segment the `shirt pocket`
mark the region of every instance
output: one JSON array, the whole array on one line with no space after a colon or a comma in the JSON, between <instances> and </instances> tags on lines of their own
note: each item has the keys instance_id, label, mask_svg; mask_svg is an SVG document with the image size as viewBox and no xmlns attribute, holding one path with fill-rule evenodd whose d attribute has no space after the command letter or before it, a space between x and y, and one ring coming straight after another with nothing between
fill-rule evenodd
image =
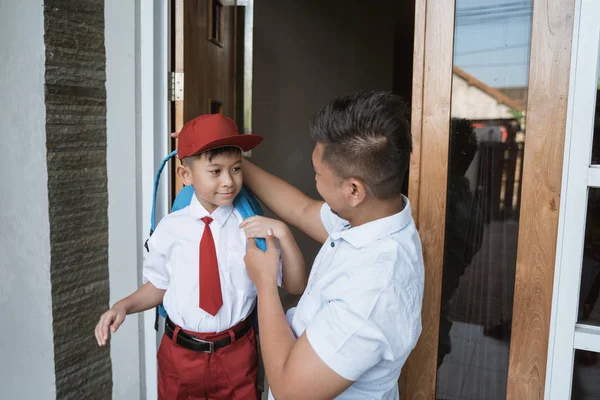
<instances>
[{"instance_id":1,"label":"shirt pocket","mask_svg":"<svg viewBox=\"0 0 600 400\"><path fill-rule=\"evenodd\" d=\"M251 295L255 294L256 290L254 285L248 276L244 260L245 253L235 250L229 250L227 253L227 268L230 284L228 287L235 292L244 294L245 295Z\"/></svg>"},{"instance_id":2,"label":"shirt pocket","mask_svg":"<svg viewBox=\"0 0 600 400\"><path fill-rule=\"evenodd\" d=\"M170 291L169 295L175 296L178 306L197 301L199 286L199 260L197 256L198 252L198 244L185 242L177 245L170 249L169 260L167 264L167 268L170 273Z\"/></svg>"}]
</instances>

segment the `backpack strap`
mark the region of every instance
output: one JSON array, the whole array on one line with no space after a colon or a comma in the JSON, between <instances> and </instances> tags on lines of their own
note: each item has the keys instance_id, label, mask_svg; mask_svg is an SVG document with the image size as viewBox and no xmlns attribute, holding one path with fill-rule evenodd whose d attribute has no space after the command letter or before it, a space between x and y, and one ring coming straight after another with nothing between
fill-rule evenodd
<instances>
[{"instance_id":1,"label":"backpack strap","mask_svg":"<svg viewBox=\"0 0 600 400\"><path fill-rule=\"evenodd\" d=\"M156 227L155 220L156 201L158 189L160 181L160 177L164 168L168 161L176 155L177 151L175 150L168 155L161 163L157 171L154 182L153 195L151 215L150 234L151 236L154 231Z\"/></svg>"},{"instance_id":2,"label":"backpack strap","mask_svg":"<svg viewBox=\"0 0 600 400\"><path fill-rule=\"evenodd\" d=\"M244 220L245 219L257 215L261 216L264 214L261 205L251 191L244 186L243 186L239 193L234 200L234 205ZM266 240L263 238L255 238L255 243L261 250L266 251Z\"/></svg>"}]
</instances>

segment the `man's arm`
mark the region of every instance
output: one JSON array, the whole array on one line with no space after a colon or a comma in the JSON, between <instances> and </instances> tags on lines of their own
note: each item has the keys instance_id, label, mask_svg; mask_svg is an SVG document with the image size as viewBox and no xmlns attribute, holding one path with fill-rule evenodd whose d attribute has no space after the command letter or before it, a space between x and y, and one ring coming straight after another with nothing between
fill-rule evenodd
<instances>
[{"instance_id":1,"label":"man's arm","mask_svg":"<svg viewBox=\"0 0 600 400\"><path fill-rule=\"evenodd\" d=\"M304 399L309 392L311 399L330 399L335 398L354 383L340 376L325 364L314 350L307 338L305 332L297 341L288 324L283 311L276 286L264 287L258 295L258 313L261 330L260 338L262 355L269 385L274 397L278 400L297 399Z\"/></svg>"},{"instance_id":2,"label":"man's arm","mask_svg":"<svg viewBox=\"0 0 600 400\"><path fill-rule=\"evenodd\" d=\"M277 288L277 280L279 259L274 237L270 231L266 237L267 245L267 252L259 250L253 240L249 239L247 253L244 259L249 276L257 288L258 298L258 316L261 329L260 336L261 350L267 376L273 395L277 400L296 399L305 399L308 391L311 399L332 399L348 388L353 383L334 372L317 354L304 334L297 340L287 322L280 300Z\"/></svg>"},{"instance_id":3,"label":"man's arm","mask_svg":"<svg viewBox=\"0 0 600 400\"><path fill-rule=\"evenodd\" d=\"M293 186L279 178L263 170L248 160L244 159L242 168L244 175L244 184L248 186L268 208L274 212L281 219L299 229L312 238L320 243L324 243L327 239L328 235L320 216L320 211L324 202L312 199Z\"/></svg>"}]
</instances>

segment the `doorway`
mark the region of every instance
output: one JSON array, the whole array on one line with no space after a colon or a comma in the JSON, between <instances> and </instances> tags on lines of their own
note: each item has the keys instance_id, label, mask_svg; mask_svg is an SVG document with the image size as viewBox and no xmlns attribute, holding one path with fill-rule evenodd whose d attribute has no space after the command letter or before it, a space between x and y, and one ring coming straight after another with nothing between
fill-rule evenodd
<instances>
[{"instance_id":1,"label":"doorway","mask_svg":"<svg viewBox=\"0 0 600 400\"><path fill-rule=\"evenodd\" d=\"M241 132L261 134L266 139L251 155L253 162L284 179L311 196L318 198L311 166L312 143L308 133L308 122L316 112L334 98L361 90L384 90L397 92L409 105L412 100L414 24L415 0L385 0L377 2L362 0L295 1L291 0L204 0L196 1L172 0L171 57L174 85L183 84L182 94L175 86L172 90L172 130L179 130L186 121L198 115L209 112L219 112L235 120ZM312 263L321 245L297 231L293 231L308 265ZM281 297L286 308L294 306L299 298L282 292ZM172 198L182 186L173 174Z\"/></svg>"},{"instance_id":2,"label":"doorway","mask_svg":"<svg viewBox=\"0 0 600 400\"><path fill-rule=\"evenodd\" d=\"M592 0L510 2L490 0L480 4L459 0L391 1L316 1L266 0L262 2L205 0L192 3L174 0L172 36L184 39L172 42L174 72L184 72L184 95L173 102L175 129L197 114L218 111L234 118L242 131L262 134L266 142L251 154L254 161L316 198L310 163L312 147L306 126L312 115L334 97L360 90L377 89L397 91L412 106L411 123L415 146L407 188L424 246L426 266L426 289L423 311L424 334L401 375L403 398L469 398L501 398L522 399L543 397L548 348L555 351L551 316L554 287L554 271L562 170L571 60L572 22L581 4ZM310 264L320 245L295 231L300 246ZM292 306L297 299L283 295L285 306ZM558 373L550 359L548 379ZM595 169L589 168L589 177L596 176ZM598 184L590 180L584 190ZM576 350L568 348L566 359Z\"/></svg>"},{"instance_id":3,"label":"doorway","mask_svg":"<svg viewBox=\"0 0 600 400\"><path fill-rule=\"evenodd\" d=\"M265 141L250 154L254 162L289 182L311 196L317 197L310 161L313 145L308 134L308 122L317 111L335 97L363 90L384 90L397 92L410 105L412 97L412 73L414 33L414 0L387 0L375 3L364 0L342 0L297 2L290 0L268 0L257 2L250 0L205 0L194 2L173 0L173 71L184 74L184 95L173 102L173 129L178 131L187 120L206 112L220 112L236 121L241 132L252 132L265 136ZM309 265L321 246L299 232L293 231ZM212 38L213 8L218 7L223 41L217 44ZM174 175L173 196L182 186ZM297 298L285 303L292 305Z\"/></svg>"}]
</instances>

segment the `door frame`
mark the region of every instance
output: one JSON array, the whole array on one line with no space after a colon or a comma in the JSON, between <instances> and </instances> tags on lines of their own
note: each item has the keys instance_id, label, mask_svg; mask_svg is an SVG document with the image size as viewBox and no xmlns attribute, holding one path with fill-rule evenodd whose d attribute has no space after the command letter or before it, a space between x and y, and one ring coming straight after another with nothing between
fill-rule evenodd
<instances>
[{"instance_id":1,"label":"door frame","mask_svg":"<svg viewBox=\"0 0 600 400\"><path fill-rule=\"evenodd\" d=\"M138 141L139 153L135 155L138 159L137 163L140 167L140 185L138 201L141 205L141 213L138 217L138 243L143 243L149 234L155 173L161 161L168 153L170 146L170 103L168 97L168 85L171 0L151 2L136 1L138 21L136 21L138 58L137 73L138 79L137 84L139 96L136 100L139 118L140 134ZM156 356L161 335L154 330L155 310L148 310L142 314L139 322L140 334L144 349L140 354L140 379L142 398L152 400L158 397L157 365ZM169 212L169 187L171 186L169 174L164 174L157 194L156 215L158 219ZM140 246L138 273L140 284L142 283L142 246Z\"/></svg>"},{"instance_id":2,"label":"door frame","mask_svg":"<svg viewBox=\"0 0 600 400\"><path fill-rule=\"evenodd\" d=\"M562 196L557 247L555 278L545 395L546 399L565 399L571 396L574 361L574 353L576 349L600 352L600 328L577 323L584 246L588 199L588 188L600 188L600 166L590 165L593 136L597 78L597 64L600 40L600 4L595 0L577 0L574 19L573 50L571 60L571 73L563 171Z\"/></svg>"},{"instance_id":3,"label":"door frame","mask_svg":"<svg viewBox=\"0 0 600 400\"><path fill-rule=\"evenodd\" d=\"M510 354L507 389L507 399L539 398L543 397L548 348L559 215L560 193L569 88L573 18L576 0L533 0L532 34L530 54L527 135L524 158L523 182ZM408 399L435 398L442 275L446 210L446 196L452 77L455 0L423 0L416 2L415 19L415 46L413 67L412 132L414 147L410 170L409 197L413 205L413 215L422 239L425 265L425 289L422 314L423 330L420 340L408 359L400 379L401 396Z\"/></svg>"}]
</instances>

